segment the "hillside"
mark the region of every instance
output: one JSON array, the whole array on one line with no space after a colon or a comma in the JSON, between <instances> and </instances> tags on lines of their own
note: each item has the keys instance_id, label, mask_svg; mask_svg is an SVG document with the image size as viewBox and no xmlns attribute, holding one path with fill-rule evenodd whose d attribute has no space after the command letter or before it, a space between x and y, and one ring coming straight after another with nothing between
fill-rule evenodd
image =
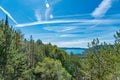
<instances>
[{"instance_id":1,"label":"hillside","mask_svg":"<svg viewBox=\"0 0 120 80\"><path fill-rule=\"evenodd\" d=\"M116 32L115 37L115 43L111 46L112 45L105 42L101 45L99 39L93 39L93 41L87 46L89 46L88 50L81 48L59 48L55 45L50 44L52 43L46 44L45 44L39 39L35 41L31 35L29 39L24 38L20 31L16 30L9 26L8 22L8 18L6 15L6 20L4 21L0 21L0 80L115 80L120 78L120 74L119 76L120 70L119 66L120 64L120 57L119 59L120 53L120 31ZM69 49L84 50L86 50L86 51L82 54L78 55L70 54L64 51Z\"/></svg>"}]
</instances>

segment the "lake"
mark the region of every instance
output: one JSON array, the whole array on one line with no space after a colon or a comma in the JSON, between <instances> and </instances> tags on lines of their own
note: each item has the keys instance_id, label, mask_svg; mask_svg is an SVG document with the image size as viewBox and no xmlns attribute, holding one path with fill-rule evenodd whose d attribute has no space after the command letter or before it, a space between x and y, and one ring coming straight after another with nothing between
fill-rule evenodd
<instances>
[{"instance_id":1,"label":"lake","mask_svg":"<svg viewBox=\"0 0 120 80\"><path fill-rule=\"evenodd\" d=\"M85 48L60 48L64 50L69 54L72 52L74 54L80 54L86 50L88 49Z\"/></svg>"}]
</instances>

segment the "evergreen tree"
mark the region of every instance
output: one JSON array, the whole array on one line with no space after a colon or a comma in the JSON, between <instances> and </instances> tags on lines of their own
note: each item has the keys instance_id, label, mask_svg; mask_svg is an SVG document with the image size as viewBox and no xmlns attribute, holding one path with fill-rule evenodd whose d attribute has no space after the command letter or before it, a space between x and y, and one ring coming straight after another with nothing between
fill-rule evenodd
<instances>
[{"instance_id":1,"label":"evergreen tree","mask_svg":"<svg viewBox=\"0 0 120 80\"><path fill-rule=\"evenodd\" d=\"M36 80L71 80L71 76L62 66L61 62L59 60L55 60L50 58L45 58L42 62L38 62L38 64L35 69Z\"/></svg>"}]
</instances>

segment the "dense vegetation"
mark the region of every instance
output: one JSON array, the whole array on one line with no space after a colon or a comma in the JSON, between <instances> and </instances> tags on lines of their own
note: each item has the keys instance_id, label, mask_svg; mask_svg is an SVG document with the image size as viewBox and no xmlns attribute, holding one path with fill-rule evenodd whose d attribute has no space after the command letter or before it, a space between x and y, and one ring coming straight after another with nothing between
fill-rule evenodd
<instances>
[{"instance_id":1,"label":"dense vegetation","mask_svg":"<svg viewBox=\"0 0 120 80\"><path fill-rule=\"evenodd\" d=\"M60 49L56 46L54 44L54 46L49 43L50 44L43 44L41 40L34 41L32 37L32 35L29 40L28 40L24 38L20 31L15 30L11 27L9 26L7 16L5 21L0 21L0 80L119 80L120 76L120 31L117 32L115 36L115 42L113 45L105 43L105 42L102 44L101 45L98 39L94 39L88 46L89 46L89 49L83 54L86 54L86 56L82 57L78 57L72 54L68 54L64 51Z\"/></svg>"}]
</instances>

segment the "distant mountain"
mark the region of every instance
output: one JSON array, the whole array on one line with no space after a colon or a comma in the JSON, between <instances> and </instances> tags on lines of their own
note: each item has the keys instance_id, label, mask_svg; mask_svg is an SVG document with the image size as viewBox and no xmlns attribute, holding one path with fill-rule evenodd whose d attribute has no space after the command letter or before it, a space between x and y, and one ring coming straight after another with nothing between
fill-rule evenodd
<instances>
[{"instance_id":1,"label":"distant mountain","mask_svg":"<svg viewBox=\"0 0 120 80\"><path fill-rule=\"evenodd\" d=\"M78 49L87 50L87 48L79 48L75 47L77 48L73 47L60 47L60 49Z\"/></svg>"},{"instance_id":2,"label":"distant mountain","mask_svg":"<svg viewBox=\"0 0 120 80\"><path fill-rule=\"evenodd\" d=\"M87 48L72 48L64 47L59 48L65 50L69 55L72 51L73 54L83 54L81 53L87 50Z\"/></svg>"},{"instance_id":3,"label":"distant mountain","mask_svg":"<svg viewBox=\"0 0 120 80\"><path fill-rule=\"evenodd\" d=\"M80 54L75 54L76 56L81 57L83 58L87 56L88 50L87 48L86 50L85 50ZM93 51L100 49L104 47L103 45L100 45L96 46L89 48L92 52ZM114 45L108 45L108 48L114 48Z\"/></svg>"}]
</instances>

